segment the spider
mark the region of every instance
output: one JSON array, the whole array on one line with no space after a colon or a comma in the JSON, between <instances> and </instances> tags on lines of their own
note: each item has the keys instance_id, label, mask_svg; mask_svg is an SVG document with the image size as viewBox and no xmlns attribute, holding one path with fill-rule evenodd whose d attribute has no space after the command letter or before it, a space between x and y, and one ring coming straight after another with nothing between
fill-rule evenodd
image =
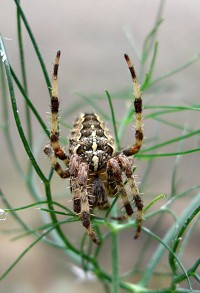
<instances>
[{"instance_id":1,"label":"spider","mask_svg":"<svg viewBox=\"0 0 200 293\"><path fill-rule=\"evenodd\" d=\"M92 228L90 217L90 212L96 207L103 209L108 209L109 205L108 196L114 197L118 194L121 198L126 212L126 217L133 215L133 210L124 183L126 181L130 189L130 195L137 209L137 229L134 238L138 238L141 230L143 205L138 188L133 175L133 161L132 156L138 152L141 148L143 139L142 116L142 102L140 89L133 66L127 54L124 55L126 61L132 77L133 86L135 117L136 121L135 132L135 142L132 146L120 151L116 151L114 141L108 129L99 115L92 113L81 114L75 122L69 141L69 155L62 149L59 142L59 130L58 117L59 105L57 80L60 55L60 51L58 51L56 57L53 73L52 85L51 108L51 124L50 143L45 147L44 152L49 158L55 170L61 178L69 178L73 201L73 206L74 212L78 215L92 240L95 244L99 244L99 240ZM66 170L62 168L57 159L62 160L66 166Z\"/></svg>"}]
</instances>

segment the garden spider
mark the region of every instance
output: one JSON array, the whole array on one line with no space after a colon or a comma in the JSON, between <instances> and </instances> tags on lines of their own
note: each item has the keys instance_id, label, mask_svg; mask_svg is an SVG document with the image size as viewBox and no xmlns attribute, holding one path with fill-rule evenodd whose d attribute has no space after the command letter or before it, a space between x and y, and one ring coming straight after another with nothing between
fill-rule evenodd
<instances>
[{"instance_id":1,"label":"garden spider","mask_svg":"<svg viewBox=\"0 0 200 293\"><path fill-rule=\"evenodd\" d=\"M102 209L109 208L108 196L116 196L118 193L121 198L126 211L127 216L131 216L133 212L125 186L124 181L126 181L130 189L131 196L138 211L137 216L137 230L134 238L138 238L141 230L142 220L143 203L132 172L133 166L133 161L131 156L137 153L141 147L143 138L142 119L142 104L141 93L134 69L129 58L126 54L124 56L129 68L132 77L134 94L135 99L134 102L136 125L135 138L135 143L130 147L118 152L115 151L114 140L101 118L96 114L92 113L81 114L75 122L69 142L69 155L67 155L61 147L59 141L59 132L58 117L59 105L57 80L60 55L60 51L58 51L56 57L53 74L52 86L51 109L51 127L50 142L44 149L45 154L49 157L54 169L61 178L70 178L70 183L73 200L73 207L74 211L80 218L89 235L94 243L98 244L99 242L95 233L92 229L90 218L90 212L97 206ZM64 171L56 159L62 160L67 167Z\"/></svg>"}]
</instances>

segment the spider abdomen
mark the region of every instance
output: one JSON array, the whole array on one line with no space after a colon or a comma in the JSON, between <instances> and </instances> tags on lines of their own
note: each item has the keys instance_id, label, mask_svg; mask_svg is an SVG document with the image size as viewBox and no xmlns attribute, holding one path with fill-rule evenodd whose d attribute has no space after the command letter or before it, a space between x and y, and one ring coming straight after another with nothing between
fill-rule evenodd
<instances>
[{"instance_id":1,"label":"spider abdomen","mask_svg":"<svg viewBox=\"0 0 200 293\"><path fill-rule=\"evenodd\" d=\"M80 157L82 162L88 163L90 170L96 172L100 170L105 167L107 160L111 158L115 151L114 145L114 141L108 129L105 125L101 118L96 114L90 113L86 113L79 116L75 122L74 127L72 131L72 137L69 144L69 154L76 154Z\"/></svg>"}]
</instances>

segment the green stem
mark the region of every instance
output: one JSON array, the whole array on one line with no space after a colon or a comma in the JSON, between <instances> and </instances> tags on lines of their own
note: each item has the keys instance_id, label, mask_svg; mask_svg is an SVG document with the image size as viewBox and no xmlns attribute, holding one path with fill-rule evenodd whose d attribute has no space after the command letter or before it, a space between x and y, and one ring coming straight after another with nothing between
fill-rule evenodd
<instances>
[{"instance_id":1,"label":"green stem","mask_svg":"<svg viewBox=\"0 0 200 293\"><path fill-rule=\"evenodd\" d=\"M194 63L198 61L200 58L200 53L199 53L190 60L185 64L166 74L162 76L151 82L151 83L152 84L148 85L152 87L153 86L157 83L174 75L190 66Z\"/></svg>"},{"instance_id":2,"label":"green stem","mask_svg":"<svg viewBox=\"0 0 200 293\"><path fill-rule=\"evenodd\" d=\"M2 53L4 57L4 64L7 78L10 95L11 102L15 121L19 134L23 144L28 156L31 161L33 166L34 166L35 170L43 182L47 182L47 178L45 177L36 161L30 148L28 142L24 133L23 129L19 115L17 106L17 102L15 96L14 88L12 78L9 62L7 56L3 42L1 35L0 38L0 50Z\"/></svg>"},{"instance_id":3,"label":"green stem","mask_svg":"<svg viewBox=\"0 0 200 293\"><path fill-rule=\"evenodd\" d=\"M52 227L45 232L33 242L32 243L32 244L27 247L17 258L9 267L0 277L0 281L2 281L7 275L15 266L29 250L43 238L48 234L54 229L54 226Z\"/></svg>"},{"instance_id":4,"label":"green stem","mask_svg":"<svg viewBox=\"0 0 200 293\"><path fill-rule=\"evenodd\" d=\"M199 205L183 223L183 224L180 229L176 237L173 245L172 248L173 253L176 253L177 250L183 235L188 227L188 226L193 219L200 211L200 205ZM177 266L176 259L175 259L173 254L170 253L169 256L169 262L174 275L177 275Z\"/></svg>"},{"instance_id":5,"label":"green stem","mask_svg":"<svg viewBox=\"0 0 200 293\"><path fill-rule=\"evenodd\" d=\"M38 112L34 105L33 105L31 101L28 97L26 93L26 92L22 86L15 73L11 66L10 65L10 70L13 78L19 89L26 102L26 104L32 111L42 128L43 130L47 135L49 138L49 131L48 131L46 126Z\"/></svg>"},{"instance_id":6,"label":"green stem","mask_svg":"<svg viewBox=\"0 0 200 293\"><path fill-rule=\"evenodd\" d=\"M39 50L39 48L31 30L31 29L20 5L18 0L14 0L15 3L17 7L18 11L28 33L31 40L37 56L40 63L47 86L49 93L50 98L51 96L51 83L47 72L46 67L43 60Z\"/></svg>"},{"instance_id":7,"label":"green stem","mask_svg":"<svg viewBox=\"0 0 200 293\"><path fill-rule=\"evenodd\" d=\"M111 98L109 93L107 90L105 91L108 99L111 112L112 119L114 130L115 138L117 149L118 150L120 150L120 142L118 136L117 126L115 125L117 125L116 122L115 115L113 107Z\"/></svg>"},{"instance_id":8,"label":"green stem","mask_svg":"<svg viewBox=\"0 0 200 293\"><path fill-rule=\"evenodd\" d=\"M200 134L200 130L195 130L197 131L193 131L185 135L180 136L170 140L166 141L162 142L164 143L157 144L148 148L142 149L140 152L140 154L144 154L143 153L151 151L165 146L179 141L184 140L192 136L198 135Z\"/></svg>"},{"instance_id":9,"label":"green stem","mask_svg":"<svg viewBox=\"0 0 200 293\"><path fill-rule=\"evenodd\" d=\"M12 137L10 129L9 117L8 104L8 100L6 88L5 79L5 73L3 69L2 62L0 62L1 78L2 99L2 117L3 125L2 127L6 143L10 158L18 173L23 178L24 178L24 174L17 156L16 153L16 149L13 144Z\"/></svg>"},{"instance_id":10,"label":"green stem","mask_svg":"<svg viewBox=\"0 0 200 293\"><path fill-rule=\"evenodd\" d=\"M147 265L143 275L140 281L140 284L143 286L147 286L158 263L164 252L165 248L162 244L159 244L159 245L155 252L149 261ZM163 239L163 242L167 244L168 244L174 239L174 235L176 230L177 225L180 226L189 216L193 211L196 206L199 205L199 194L198 194L191 203L185 211L178 219L176 224L172 226Z\"/></svg>"},{"instance_id":11,"label":"green stem","mask_svg":"<svg viewBox=\"0 0 200 293\"><path fill-rule=\"evenodd\" d=\"M185 155L190 153L199 152L200 150L200 148L195 148L197 149L193 149L185 151L180 151L173 153L167 153L151 154L140 154L140 153L135 155L135 157L137 157L147 159L158 157L174 156L181 155Z\"/></svg>"},{"instance_id":12,"label":"green stem","mask_svg":"<svg viewBox=\"0 0 200 293\"><path fill-rule=\"evenodd\" d=\"M28 89L26 76L25 61L24 52L22 35L21 24L21 19L20 15L19 8L17 8L17 23L18 41L19 46L20 62L21 72L24 90L27 96L28 96ZM33 139L32 138L32 127L31 122L30 111L28 107L27 103L25 103L26 122L27 128L27 135L28 139L27 139L30 146L32 148ZM29 164L29 172L30 172L30 168L31 164ZM20 5L20 0L18 0L18 1ZM30 175L32 174L28 174Z\"/></svg>"},{"instance_id":13,"label":"green stem","mask_svg":"<svg viewBox=\"0 0 200 293\"><path fill-rule=\"evenodd\" d=\"M119 291L119 256L119 239L117 231L112 231L112 293L118 293Z\"/></svg>"},{"instance_id":14,"label":"green stem","mask_svg":"<svg viewBox=\"0 0 200 293\"><path fill-rule=\"evenodd\" d=\"M197 278L200 283L200 277L196 276L196 273L195 273L200 264L200 258L198 258L193 265L189 268L188 273L189 276L193 276L194 278L198 277ZM181 275L175 277L174 280L175 283L178 284L186 279L186 278L185 274L181 274Z\"/></svg>"}]
</instances>

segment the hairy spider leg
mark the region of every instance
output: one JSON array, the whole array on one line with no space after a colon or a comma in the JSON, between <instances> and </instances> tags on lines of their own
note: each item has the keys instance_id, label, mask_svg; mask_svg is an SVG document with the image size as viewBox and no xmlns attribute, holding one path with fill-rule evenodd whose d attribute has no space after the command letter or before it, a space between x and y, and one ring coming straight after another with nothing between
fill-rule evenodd
<instances>
[{"instance_id":1,"label":"hairy spider leg","mask_svg":"<svg viewBox=\"0 0 200 293\"><path fill-rule=\"evenodd\" d=\"M140 149L142 145L143 138L142 119L142 100L141 96L140 87L136 76L135 71L128 55L126 53L124 56L127 63L132 77L133 87L133 94L135 98L134 103L136 124L135 129L136 127L135 136L136 142L130 147L123 150L123 154L127 156L130 156L137 153Z\"/></svg>"},{"instance_id":2,"label":"hairy spider leg","mask_svg":"<svg viewBox=\"0 0 200 293\"><path fill-rule=\"evenodd\" d=\"M142 222L143 218L143 203L141 197L140 199L140 194L134 178L133 175L132 169L132 165L129 160L125 155L122 154L117 157L118 161L119 162L122 169L125 173L128 180L128 183L131 189L131 193L133 197L134 201L136 207L138 212L137 217L137 229L136 233L134 237L136 239L138 238L141 231Z\"/></svg>"},{"instance_id":3,"label":"hairy spider leg","mask_svg":"<svg viewBox=\"0 0 200 293\"><path fill-rule=\"evenodd\" d=\"M80 189L77 178L78 176L78 170L80 162L80 157L76 154L75 154L70 157L69 169L70 171L70 184L73 197L73 209L76 214L80 215L81 211L81 202L80 197L81 197L80 193Z\"/></svg>"},{"instance_id":4,"label":"hairy spider leg","mask_svg":"<svg viewBox=\"0 0 200 293\"><path fill-rule=\"evenodd\" d=\"M117 192L121 197L123 204L124 207L128 216L130 216L133 214L133 210L130 203L128 196L126 192L122 178L122 169L116 157L109 159L107 166L108 177L110 181L111 178L114 179L116 186ZM112 185L112 182L111 183Z\"/></svg>"},{"instance_id":5,"label":"hairy spider leg","mask_svg":"<svg viewBox=\"0 0 200 293\"><path fill-rule=\"evenodd\" d=\"M60 55L60 51L58 51L56 56L53 73L52 84L51 108L51 128L50 141L50 145L47 145L44 150L45 154L48 156L51 161L55 171L56 171L61 178L68 178L70 174L68 168L64 171L58 162L57 163L57 158L61 159L68 167L69 161L69 157L65 154L64 150L60 147L59 140L59 134L58 115L59 109L58 90L57 79L58 75L58 71Z\"/></svg>"},{"instance_id":6,"label":"hairy spider leg","mask_svg":"<svg viewBox=\"0 0 200 293\"><path fill-rule=\"evenodd\" d=\"M83 225L87 230L87 232L90 237L94 243L99 244L99 242L94 231L92 230L92 226L90 220L90 206L88 196L87 184L88 180L89 168L89 164L83 162L78 164L80 165L73 170L78 170L77 177L73 176L75 175L70 172L72 177L75 177L71 180L73 181L72 188L72 192L74 195L74 208L79 211L79 215L81 219ZM74 189L73 191L73 186L74 182L76 187L76 192ZM76 159L76 163L78 162L78 158L75 158L78 155L74 155L74 158ZM76 201L78 200L78 206L76 202Z\"/></svg>"}]
</instances>

